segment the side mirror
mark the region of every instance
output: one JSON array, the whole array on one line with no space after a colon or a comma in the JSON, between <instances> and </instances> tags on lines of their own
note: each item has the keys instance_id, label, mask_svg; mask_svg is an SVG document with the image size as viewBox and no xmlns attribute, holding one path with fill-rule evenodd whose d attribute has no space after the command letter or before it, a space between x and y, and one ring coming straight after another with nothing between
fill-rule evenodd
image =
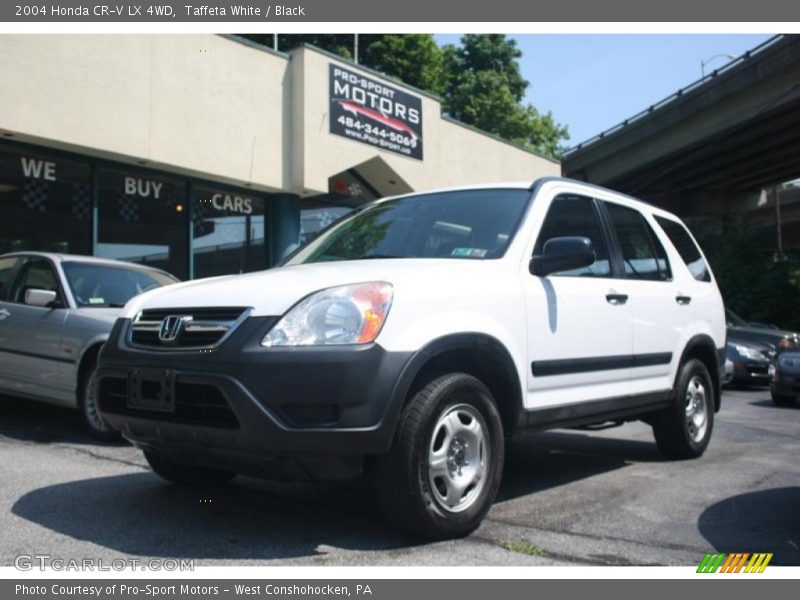
<instances>
[{"instance_id":1,"label":"side mirror","mask_svg":"<svg viewBox=\"0 0 800 600\"><path fill-rule=\"evenodd\" d=\"M54 291L39 289L27 289L25 293L24 301L26 305L29 305L43 307L49 307L57 302L57 293Z\"/></svg>"},{"instance_id":2,"label":"side mirror","mask_svg":"<svg viewBox=\"0 0 800 600\"><path fill-rule=\"evenodd\" d=\"M585 237L557 237L549 240L545 243L541 254L532 256L529 267L530 273L539 277L543 277L555 272L567 271L592 265L597 258L591 240Z\"/></svg>"}]
</instances>

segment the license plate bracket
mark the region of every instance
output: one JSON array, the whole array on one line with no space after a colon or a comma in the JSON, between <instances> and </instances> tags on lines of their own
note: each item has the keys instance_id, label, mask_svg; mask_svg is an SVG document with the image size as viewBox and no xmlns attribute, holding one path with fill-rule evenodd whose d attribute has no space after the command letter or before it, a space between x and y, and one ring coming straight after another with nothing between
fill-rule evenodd
<instances>
[{"instance_id":1,"label":"license plate bracket","mask_svg":"<svg viewBox=\"0 0 800 600\"><path fill-rule=\"evenodd\" d=\"M128 371L128 389L127 406L132 409L155 411L169 413L175 413L175 371L171 369L138 368Z\"/></svg>"}]
</instances>

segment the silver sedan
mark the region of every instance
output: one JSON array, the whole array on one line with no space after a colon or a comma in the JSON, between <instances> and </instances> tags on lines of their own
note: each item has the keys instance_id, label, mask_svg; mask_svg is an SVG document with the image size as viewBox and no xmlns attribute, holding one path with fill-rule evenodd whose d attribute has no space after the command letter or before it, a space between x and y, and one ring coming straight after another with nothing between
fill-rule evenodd
<instances>
[{"instance_id":1,"label":"silver sedan","mask_svg":"<svg viewBox=\"0 0 800 600\"><path fill-rule=\"evenodd\" d=\"M174 283L179 281L165 271L124 262L81 256L34 252L20 252L0 256L0 393L39 400L79 409L89 430L98 437L110 437L114 435L98 415L95 403L95 371L98 353L105 342L121 309L130 298L149 289Z\"/></svg>"}]
</instances>

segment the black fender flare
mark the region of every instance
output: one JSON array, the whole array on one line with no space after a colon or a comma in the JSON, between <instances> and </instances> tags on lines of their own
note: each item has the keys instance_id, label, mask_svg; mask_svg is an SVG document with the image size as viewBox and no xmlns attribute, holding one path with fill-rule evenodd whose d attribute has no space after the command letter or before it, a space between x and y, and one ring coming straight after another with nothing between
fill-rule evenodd
<instances>
[{"instance_id":1,"label":"black fender flare","mask_svg":"<svg viewBox=\"0 0 800 600\"><path fill-rule=\"evenodd\" d=\"M690 352L699 347L703 347L713 355L716 359L716 369L711 372L714 385L715 403L715 412L719 411L721 407L721 384L726 354L726 347L718 348L712 338L706 334L697 334L689 339L685 346L680 359L679 366L683 364Z\"/></svg>"},{"instance_id":2,"label":"black fender flare","mask_svg":"<svg viewBox=\"0 0 800 600\"><path fill-rule=\"evenodd\" d=\"M425 366L432 360L448 352L456 350L480 351L490 353L498 359L503 375L509 378L513 392L513 397L507 400L511 415L508 423L513 430L524 425L523 391L514 360L505 345L493 336L479 332L465 332L442 336L431 341L412 355L403 368L394 386L387 411L395 425L399 422L399 417L407 399L412 385Z\"/></svg>"}]
</instances>

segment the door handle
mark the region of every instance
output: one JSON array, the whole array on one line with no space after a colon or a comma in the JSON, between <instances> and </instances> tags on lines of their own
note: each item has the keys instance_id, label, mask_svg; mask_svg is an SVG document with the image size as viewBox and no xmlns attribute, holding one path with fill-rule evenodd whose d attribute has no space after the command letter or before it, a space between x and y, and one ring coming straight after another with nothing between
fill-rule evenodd
<instances>
[{"instance_id":1,"label":"door handle","mask_svg":"<svg viewBox=\"0 0 800 600\"><path fill-rule=\"evenodd\" d=\"M622 305L626 303L628 299L628 294L608 293L606 296L606 300L613 305Z\"/></svg>"},{"instance_id":2,"label":"door handle","mask_svg":"<svg viewBox=\"0 0 800 600\"><path fill-rule=\"evenodd\" d=\"M690 296L681 295L677 295L675 299L678 304L681 305L686 305L690 304L691 300Z\"/></svg>"}]
</instances>

